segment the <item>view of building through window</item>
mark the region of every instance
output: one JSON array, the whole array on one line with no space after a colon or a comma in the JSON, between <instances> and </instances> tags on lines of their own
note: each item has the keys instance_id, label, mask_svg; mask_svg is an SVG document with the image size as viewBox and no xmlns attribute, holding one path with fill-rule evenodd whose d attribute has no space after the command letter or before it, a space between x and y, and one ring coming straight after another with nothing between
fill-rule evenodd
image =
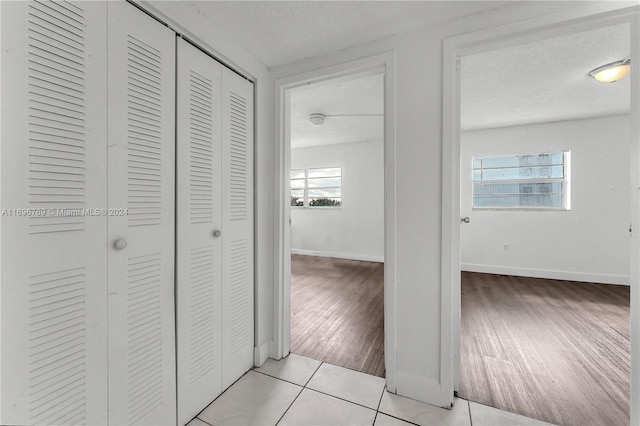
<instances>
[{"instance_id":1,"label":"view of building through window","mask_svg":"<svg viewBox=\"0 0 640 426\"><path fill-rule=\"evenodd\" d=\"M570 209L569 186L570 152L559 151L542 153L489 156L473 156L472 162L473 208L488 209L521 208L530 209Z\"/></svg>"}]
</instances>

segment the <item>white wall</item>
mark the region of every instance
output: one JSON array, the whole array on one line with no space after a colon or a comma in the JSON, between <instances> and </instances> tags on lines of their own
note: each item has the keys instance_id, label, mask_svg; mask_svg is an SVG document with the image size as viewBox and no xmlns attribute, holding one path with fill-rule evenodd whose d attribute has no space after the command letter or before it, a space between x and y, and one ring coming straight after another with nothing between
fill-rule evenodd
<instances>
[{"instance_id":1,"label":"white wall","mask_svg":"<svg viewBox=\"0 0 640 426\"><path fill-rule=\"evenodd\" d=\"M618 284L629 284L630 163L630 124L628 115L463 132L461 136L461 215L470 217L470 223L461 227L462 270L482 272ZM472 210L471 159L472 155L486 155L552 151L571 150L571 211L502 211Z\"/></svg>"},{"instance_id":2,"label":"white wall","mask_svg":"<svg viewBox=\"0 0 640 426\"><path fill-rule=\"evenodd\" d=\"M166 20L171 24L177 24L176 30L183 31L198 42L203 44L205 48L226 64L242 71L253 78L255 85L255 150L254 154L255 178L255 276L256 326L255 330L256 364L264 362L272 351L273 341L273 323L274 257L273 252L274 224L274 151L273 147L274 117L273 106L274 102L273 85L268 68L234 41L231 37L214 26L188 2L180 1L149 1L140 3L159 17Z\"/></svg>"},{"instance_id":3,"label":"white wall","mask_svg":"<svg viewBox=\"0 0 640 426\"><path fill-rule=\"evenodd\" d=\"M396 239L396 272L392 279L394 284L396 312L395 326L396 338L394 350L396 355L396 390L398 394L433 403L445 404L452 397L444 387L441 368L441 246L442 137L442 100L443 40L450 37L523 20L574 7L588 7L589 2L529 2L521 9L495 11L367 44L285 66L271 69L274 79L294 76L374 55L394 52L395 77L385 81L395 90L395 98L386 100L395 105L395 153L396 157L395 198L396 217L394 227Z\"/></svg>"},{"instance_id":4,"label":"white wall","mask_svg":"<svg viewBox=\"0 0 640 426\"><path fill-rule=\"evenodd\" d=\"M223 59L248 71L257 80L256 121L256 342L259 360L264 359L266 353L277 354L271 343L275 332L273 307L274 301L274 225L279 213L273 202L280 188L276 185L274 168L276 152L274 141L274 80L292 76L373 55L394 52L395 77L385 82L395 89L395 98L387 101L395 104L396 152L396 190L394 202L396 210L396 250L395 299L397 307L396 334L396 359L397 393L424 401L448 400L450 395L441 395L440 325L442 142L442 98L443 40L449 37L520 21L558 11L578 7L588 7L589 2L531 2L518 9L494 11L347 49L270 70L240 47L227 35L211 24L188 3L156 1L152 5L205 41Z\"/></svg>"},{"instance_id":5,"label":"white wall","mask_svg":"<svg viewBox=\"0 0 640 426\"><path fill-rule=\"evenodd\" d=\"M384 161L383 141L363 142L295 149L291 150L291 169L342 166L342 206L338 208L291 208L291 248L293 253L382 262L384 258Z\"/></svg>"}]
</instances>

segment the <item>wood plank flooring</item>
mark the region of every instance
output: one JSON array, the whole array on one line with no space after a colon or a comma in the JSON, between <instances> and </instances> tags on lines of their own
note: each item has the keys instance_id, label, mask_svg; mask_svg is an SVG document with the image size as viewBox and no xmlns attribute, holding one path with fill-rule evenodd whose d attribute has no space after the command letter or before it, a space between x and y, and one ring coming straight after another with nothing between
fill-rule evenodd
<instances>
[{"instance_id":1,"label":"wood plank flooring","mask_svg":"<svg viewBox=\"0 0 640 426\"><path fill-rule=\"evenodd\" d=\"M629 287L463 272L462 277L461 369L460 397L560 425L629 425L630 369L629 302Z\"/></svg>"},{"instance_id":2,"label":"wood plank flooring","mask_svg":"<svg viewBox=\"0 0 640 426\"><path fill-rule=\"evenodd\" d=\"M384 378L384 324L383 293L384 263L358 261L312 256L292 255L291 289L291 352L300 355Z\"/></svg>"}]
</instances>

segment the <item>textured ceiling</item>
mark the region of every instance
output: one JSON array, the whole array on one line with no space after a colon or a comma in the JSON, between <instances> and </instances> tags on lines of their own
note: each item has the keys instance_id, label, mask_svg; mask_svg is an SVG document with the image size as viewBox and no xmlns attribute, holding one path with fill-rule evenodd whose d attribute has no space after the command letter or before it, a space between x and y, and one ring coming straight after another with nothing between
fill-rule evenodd
<instances>
[{"instance_id":1,"label":"textured ceiling","mask_svg":"<svg viewBox=\"0 0 640 426\"><path fill-rule=\"evenodd\" d=\"M158 8L188 27L190 22L199 24L197 35L207 40L206 29L213 26L234 40L241 47L270 68L336 51L419 28L444 24L464 17L488 15L495 9L517 11L533 16L574 7L580 3L576 1L386 1L206 1L185 2L167 1L151 1ZM623 113L629 111L629 78L614 84L597 83L586 75L591 69L608 62L629 57L629 33L626 25L508 48L464 58L462 62L462 129L495 127ZM296 143L304 144L335 143L375 139L381 134L382 120L378 118L328 118L314 142L308 118L309 112L322 112L326 114L351 113L366 113L365 107L382 104L368 98L378 89L357 86L364 83L344 83L353 89L337 88L333 95L330 88L311 87L306 95L294 95L294 116L292 132ZM359 128L350 129L347 123L357 121Z\"/></svg>"},{"instance_id":2,"label":"textured ceiling","mask_svg":"<svg viewBox=\"0 0 640 426\"><path fill-rule=\"evenodd\" d=\"M517 7L520 2L514 1L397 1L201 1L189 2L199 13L216 26L233 36L238 43L269 67L281 65L332 52L419 28L437 25L504 7Z\"/></svg>"},{"instance_id":3,"label":"textured ceiling","mask_svg":"<svg viewBox=\"0 0 640 426\"><path fill-rule=\"evenodd\" d=\"M630 78L609 84L598 82L588 76L589 71L601 65L629 57L630 35L628 24L611 27L535 42L462 58L461 77L461 125L463 130L503 127L516 125L577 119L627 113L630 107ZM335 84L313 85L291 91L291 122L292 148L363 141L380 140L383 136L383 117L328 117L322 126L313 126L309 121L309 114L316 112L330 115L383 113L383 76L379 75Z\"/></svg>"},{"instance_id":4,"label":"textured ceiling","mask_svg":"<svg viewBox=\"0 0 640 426\"><path fill-rule=\"evenodd\" d=\"M630 57L630 34L628 25L620 25L493 51L463 58L461 70L461 124L463 129L473 129L508 126L529 123L556 121L626 113L630 106L630 81L628 77L615 83L599 83L588 76L589 71L599 66Z\"/></svg>"},{"instance_id":5,"label":"textured ceiling","mask_svg":"<svg viewBox=\"0 0 640 426\"><path fill-rule=\"evenodd\" d=\"M320 145L324 145L368 141L382 140L384 135L383 117L384 105L384 78L382 74L332 84L314 85L291 90L291 147L295 149ZM327 116L323 125L315 126L310 123L309 118L310 113L322 113L328 115L347 115L336 117ZM356 116L352 114L380 114L376 116Z\"/></svg>"}]
</instances>

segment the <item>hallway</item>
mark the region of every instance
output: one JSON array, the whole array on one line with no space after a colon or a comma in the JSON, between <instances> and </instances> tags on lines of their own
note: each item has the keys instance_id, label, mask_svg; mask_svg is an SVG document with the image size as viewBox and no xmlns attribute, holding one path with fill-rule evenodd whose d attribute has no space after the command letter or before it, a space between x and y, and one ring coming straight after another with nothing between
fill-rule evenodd
<instances>
[{"instance_id":1,"label":"hallway","mask_svg":"<svg viewBox=\"0 0 640 426\"><path fill-rule=\"evenodd\" d=\"M349 425L403 426L416 425L502 426L515 425L542 426L546 423L457 398L451 410L440 408L387 392L384 379L292 354L279 361L270 359L260 368L253 369L247 373L198 415L187 426L235 425L313 425L318 426Z\"/></svg>"}]
</instances>

